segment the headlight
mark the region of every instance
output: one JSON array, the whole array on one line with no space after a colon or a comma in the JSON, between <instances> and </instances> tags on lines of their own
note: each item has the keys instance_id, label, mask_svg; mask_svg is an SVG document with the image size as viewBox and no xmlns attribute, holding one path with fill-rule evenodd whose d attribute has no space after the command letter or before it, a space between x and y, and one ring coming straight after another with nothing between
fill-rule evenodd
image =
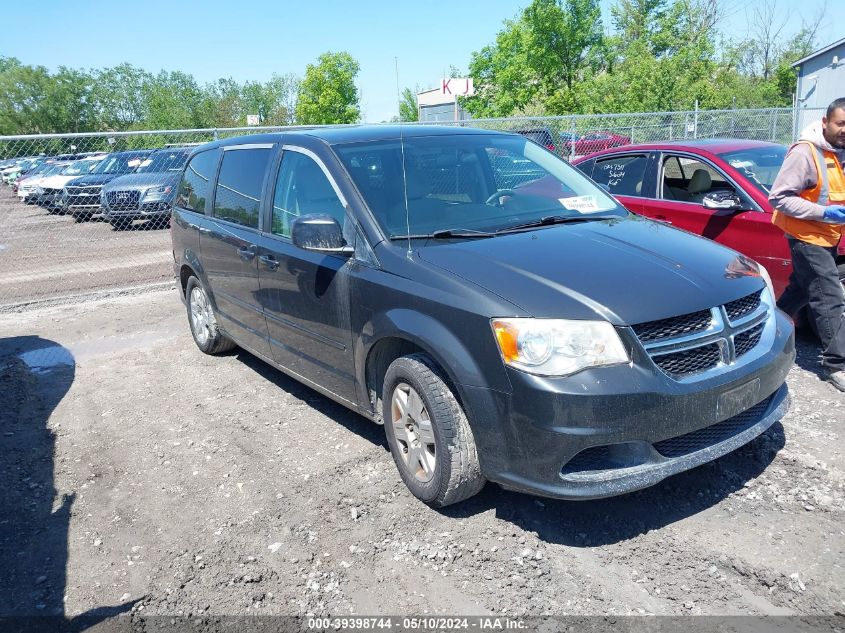
<instances>
[{"instance_id":1,"label":"headlight","mask_svg":"<svg viewBox=\"0 0 845 633\"><path fill-rule=\"evenodd\" d=\"M586 321L522 318L504 318L490 320L502 358L506 364L531 374L546 376L567 376L586 368L619 364L629 362L629 357L615 329L610 323L602 321Z\"/></svg>"},{"instance_id":2,"label":"headlight","mask_svg":"<svg viewBox=\"0 0 845 633\"><path fill-rule=\"evenodd\" d=\"M43 187L39 185L35 188L35 192L40 195L41 194L43 194Z\"/></svg>"},{"instance_id":3,"label":"headlight","mask_svg":"<svg viewBox=\"0 0 845 633\"><path fill-rule=\"evenodd\" d=\"M160 186L147 189L144 194L144 198L154 198L166 196L168 194L173 190L172 186Z\"/></svg>"},{"instance_id":4,"label":"headlight","mask_svg":"<svg viewBox=\"0 0 845 633\"><path fill-rule=\"evenodd\" d=\"M770 305L775 308L776 302L776 297L774 288L773 283L768 272L764 266L758 264L759 269L761 277L763 278L766 284L768 291L770 295Z\"/></svg>"}]
</instances>

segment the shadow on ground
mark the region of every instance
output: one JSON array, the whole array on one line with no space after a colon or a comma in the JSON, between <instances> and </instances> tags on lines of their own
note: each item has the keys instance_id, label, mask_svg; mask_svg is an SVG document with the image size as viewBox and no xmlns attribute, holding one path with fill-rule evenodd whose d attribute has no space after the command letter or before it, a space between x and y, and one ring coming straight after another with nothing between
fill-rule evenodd
<instances>
[{"instance_id":1,"label":"shadow on ground","mask_svg":"<svg viewBox=\"0 0 845 633\"><path fill-rule=\"evenodd\" d=\"M52 412L65 396L74 381L76 363L69 350L52 341L35 336L0 338L0 509L0 617L8 625L11 618L18 619L17 627L32 631L40 627L70 631L82 630L107 618L131 609L132 603L96 609L74 618L65 618L64 596L67 583L68 531L75 494L57 492L54 478L55 434L47 425Z\"/></svg>"}]
</instances>

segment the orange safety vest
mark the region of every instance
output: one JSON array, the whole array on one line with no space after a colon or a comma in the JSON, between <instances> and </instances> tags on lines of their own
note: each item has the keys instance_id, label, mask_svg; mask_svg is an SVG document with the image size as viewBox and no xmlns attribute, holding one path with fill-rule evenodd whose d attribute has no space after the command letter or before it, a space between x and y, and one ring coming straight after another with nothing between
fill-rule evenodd
<instances>
[{"instance_id":1,"label":"orange safety vest","mask_svg":"<svg viewBox=\"0 0 845 633\"><path fill-rule=\"evenodd\" d=\"M825 206L831 204L845 204L845 175L835 152L823 150L808 141L798 141L809 146L814 159L817 173L816 185L799 193L800 198ZM833 247L839 243L843 230L843 226L824 222L797 218L785 214L775 209L771 221L786 233L800 240L820 246ZM797 142L790 150L798 146Z\"/></svg>"}]
</instances>

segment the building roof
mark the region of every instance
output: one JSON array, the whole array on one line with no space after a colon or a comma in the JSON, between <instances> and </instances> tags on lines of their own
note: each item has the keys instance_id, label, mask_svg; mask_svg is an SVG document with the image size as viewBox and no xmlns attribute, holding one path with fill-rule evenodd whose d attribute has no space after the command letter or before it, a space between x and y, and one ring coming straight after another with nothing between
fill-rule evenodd
<instances>
[{"instance_id":1,"label":"building roof","mask_svg":"<svg viewBox=\"0 0 845 633\"><path fill-rule=\"evenodd\" d=\"M831 44L793 63L790 67L795 67L803 65L807 61L827 52L845 43L845 38Z\"/></svg>"}]
</instances>

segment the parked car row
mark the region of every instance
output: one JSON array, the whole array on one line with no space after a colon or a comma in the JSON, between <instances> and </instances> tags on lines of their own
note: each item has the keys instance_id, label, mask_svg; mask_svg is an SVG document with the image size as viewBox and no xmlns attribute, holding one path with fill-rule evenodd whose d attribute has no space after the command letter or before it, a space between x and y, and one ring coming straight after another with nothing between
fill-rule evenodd
<instances>
[{"instance_id":1,"label":"parked car row","mask_svg":"<svg viewBox=\"0 0 845 633\"><path fill-rule=\"evenodd\" d=\"M21 201L27 204L38 204L50 213L71 215L78 223L97 216L110 223L115 230L125 229L136 220L145 220L156 226L166 226L169 219L179 175L190 151L189 147L166 147L157 149L132 150L117 152L18 159L0 170L0 177L6 178L7 169L10 175L6 182L11 185Z\"/></svg>"}]
</instances>

